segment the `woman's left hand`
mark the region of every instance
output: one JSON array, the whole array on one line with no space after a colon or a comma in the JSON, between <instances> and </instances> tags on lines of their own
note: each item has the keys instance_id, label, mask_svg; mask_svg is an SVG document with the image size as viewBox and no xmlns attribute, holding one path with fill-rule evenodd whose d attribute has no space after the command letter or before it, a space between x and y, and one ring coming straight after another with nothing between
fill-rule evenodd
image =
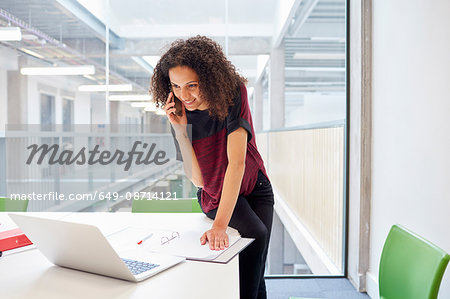
<instances>
[{"instance_id":1,"label":"woman's left hand","mask_svg":"<svg viewBox=\"0 0 450 299\"><path fill-rule=\"evenodd\" d=\"M205 245L207 241L211 250L224 250L224 249L229 247L229 241L228 236L226 232L226 227L224 228L218 228L213 226L212 228L204 233L200 239L202 245Z\"/></svg>"}]
</instances>

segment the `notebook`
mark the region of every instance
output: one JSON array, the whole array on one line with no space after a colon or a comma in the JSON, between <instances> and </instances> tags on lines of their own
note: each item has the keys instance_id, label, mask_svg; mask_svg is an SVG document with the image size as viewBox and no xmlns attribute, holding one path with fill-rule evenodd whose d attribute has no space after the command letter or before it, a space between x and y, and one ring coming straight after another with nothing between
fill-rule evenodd
<instances>
[{"instance_id":1,"label":"notebook","mask_svg":"<svg viewBox=\"0 0 450 299\"><path fill-rule=\"evenodd\" d=\"M11 218L44 255L50 261L56 265L97 274L135 282L144 280L173 266L174 266L186 259L182 257L155 253L147 253L131 250L124 252L119 255L96 226L63 221L16 214L8 214Z\"/></svg>"}]
</instances>

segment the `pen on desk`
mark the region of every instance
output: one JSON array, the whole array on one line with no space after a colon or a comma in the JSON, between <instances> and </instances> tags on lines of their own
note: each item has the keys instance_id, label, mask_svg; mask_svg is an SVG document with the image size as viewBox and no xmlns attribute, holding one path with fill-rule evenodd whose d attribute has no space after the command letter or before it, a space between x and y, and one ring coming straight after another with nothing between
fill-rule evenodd
<instances>
[{"instance_id":1,"label":"pen on desk","mask_svg":"<svg viewBox=\"0 0 450 299\"><path fill-rule=\"evenodd\" d=\"M152 237L153 233L151 233L145 237L136 244L140 245L145 241Z\"/></svg>"}]
</instances>

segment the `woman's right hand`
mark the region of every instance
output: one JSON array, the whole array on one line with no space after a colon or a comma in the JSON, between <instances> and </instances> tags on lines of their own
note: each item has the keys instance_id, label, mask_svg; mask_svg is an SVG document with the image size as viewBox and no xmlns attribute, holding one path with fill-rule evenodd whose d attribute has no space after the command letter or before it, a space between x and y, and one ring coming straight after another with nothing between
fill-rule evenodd
<instances>
[{"instance_id":1,"label":"woman's right hand","mask_svg":"<svg viewBox=\"0 0 450 299\"><path fill-rule=\"evenodd\" d=\"M182 127L187 125L187 118L184 105L181 101L181 112L182 112L181 116L180 116L175 113L176 111L173 92L171 91L168 96L166 103L163 108L170 122L174 127L176 131L178 126Z\"/></svg>"}]
</instances>

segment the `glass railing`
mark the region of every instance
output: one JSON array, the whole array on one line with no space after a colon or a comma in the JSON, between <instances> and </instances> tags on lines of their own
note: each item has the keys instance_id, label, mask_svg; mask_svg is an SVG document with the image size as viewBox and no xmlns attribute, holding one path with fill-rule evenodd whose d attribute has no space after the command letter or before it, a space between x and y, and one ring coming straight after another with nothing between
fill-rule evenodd
<instances>
[{"instance_id":1,"label":"glass railing","mask_svg":"<svg viewBox=\"0 0 450 299\"><path fill-rule=\"evenodd\" d=\"M265 162L275 193L276 202L275 210L284 229L280 230L284 237L274 234L272 236L271 250L268 259L268 274L301 274L310 272L315 275L342 275L344 270L345 218L345 174L346 170L345 155L345 121L336 121L306 126L261 132L257 134L257 142L258 148ZM285 242L281 247L278 242ZM273 267L271 258L275 259Z\"/></svg>"}]
</instances>

